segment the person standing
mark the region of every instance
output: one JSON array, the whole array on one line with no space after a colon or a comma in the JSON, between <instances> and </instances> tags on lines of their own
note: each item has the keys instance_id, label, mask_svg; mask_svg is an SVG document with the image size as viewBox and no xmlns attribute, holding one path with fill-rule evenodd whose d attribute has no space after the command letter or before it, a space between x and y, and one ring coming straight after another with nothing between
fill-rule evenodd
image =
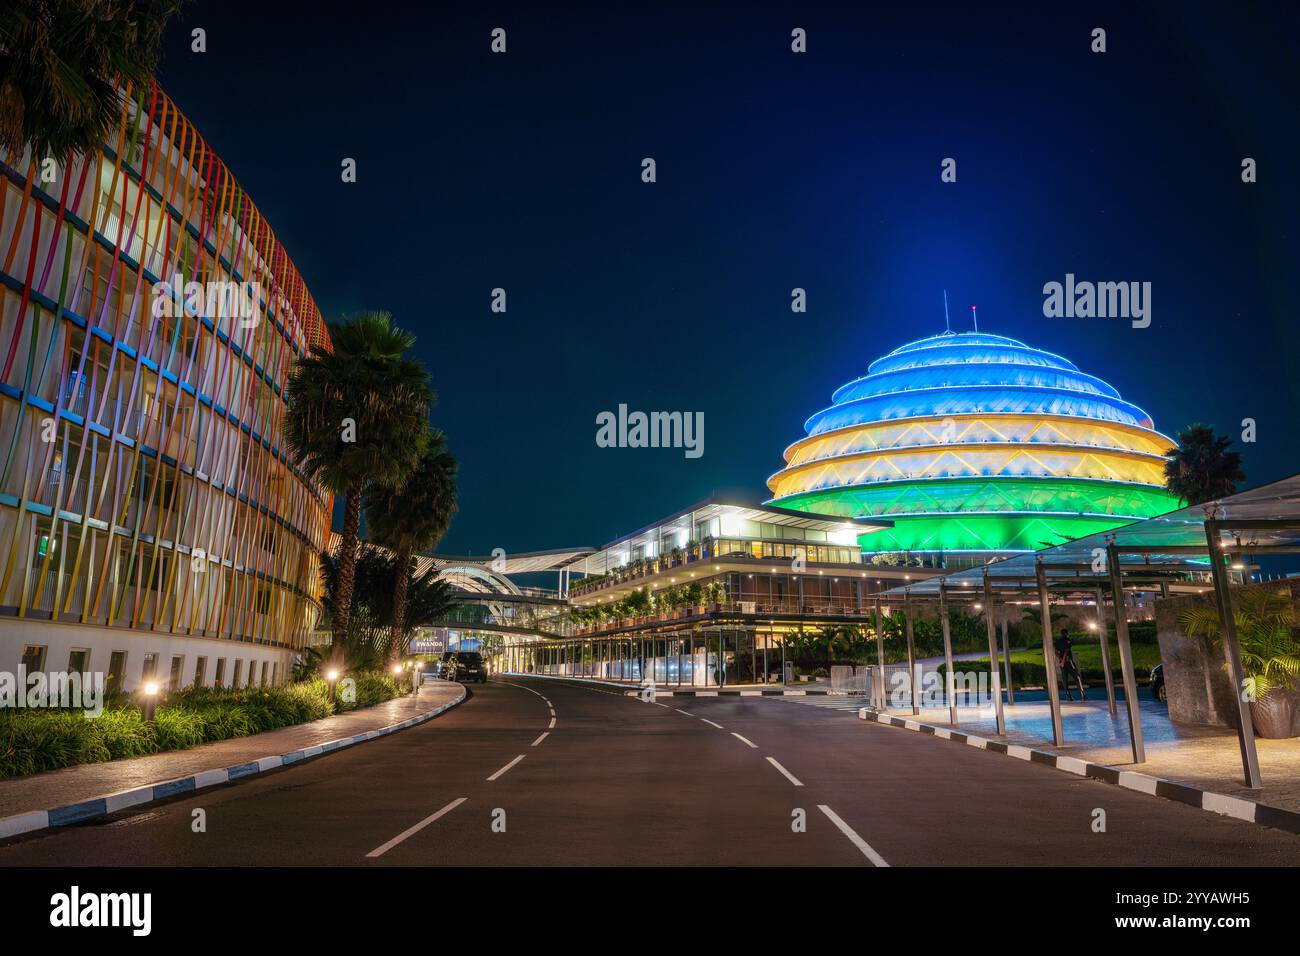
<instances>
[{"instance_id":1,"label":"person standing","mask_svg":"<svg viewBox=\"0 0 1300 956\"><path fill-rule=\"evenodd\" d=\"M1086 692L1069 635L1068 628L1063 626L1055 643L1058 668L1062 676L1062 684L1066 694L1067 700L1073 701L1071 683L1077 684L1081 700L1087 700Z\"/></svg>"}]
</instances>

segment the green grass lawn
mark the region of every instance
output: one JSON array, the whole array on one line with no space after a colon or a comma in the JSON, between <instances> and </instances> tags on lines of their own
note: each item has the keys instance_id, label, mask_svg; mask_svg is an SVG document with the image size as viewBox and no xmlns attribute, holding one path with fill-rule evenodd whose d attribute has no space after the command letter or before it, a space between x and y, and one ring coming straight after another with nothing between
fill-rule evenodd
<instances>
[{"instance_id":1,"label":"green grass lawn","mask_svg":"<svg viewBox=\"0 0 1300 956\"><path fill-rule=\"evenodd\" d=\"M1013 676L1017 683L1027 683L1040 684L1045 678L1042 648L1017 650L1011 653ZM1105 683L1101 662L1101 648L1099 643L1074 643L1074 652L1085 682ZM1139 681L1147 681L1152 668L1161 662L1158 644L1151 642L1137 642L1130 645L1133 651L1135 675ZM1117 679L1120 675L1120 660L1117 645L1112 641L1109 648L1112 671ZM979 659L959 663L958 668L985 670L989 668L989 660L987 656Z\"/></svg>"},{"instance_id":2,"label":"green grass lawn","mask_svg":"<svg viewBox=\"0 0 1300 956\"><path fill-rule=\"evenodd\" d=\"M1161 661L1158 645L1153 643L1131 643L1134 660L1135 670L1149 670ZM1075 656L1081 670L1095 669L1100 672L1102 664L1100 644L1083 644L1075 643L1074 648ZM1011 655L1012 662L1043 664L1043 656L1041 648L1015 651ZM1118 674L1120 663L1118 646L1112 641L1109 647L1110 661L1113 670ZM987 664L988 657L982 659Z\"/></svg>"}]
</instances>

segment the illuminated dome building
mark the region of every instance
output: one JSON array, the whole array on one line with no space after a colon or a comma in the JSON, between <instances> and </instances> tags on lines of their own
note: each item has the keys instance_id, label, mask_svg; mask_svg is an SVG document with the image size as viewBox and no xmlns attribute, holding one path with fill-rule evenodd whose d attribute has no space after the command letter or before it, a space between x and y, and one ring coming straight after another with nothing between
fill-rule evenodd
<instances>
[{"instance_id":1,"label":"illuminated dome building","mask_svg":"<svg viewBox=\"0 0 1300 956\"><path fill-rule=\"evenodd\" d=\"M830 406L807 419L805 436L785 450L786 466L768 480L774 506L829 515L887 518L895 525L860 537L864 552L918 556L965 555L980 561L994 554L1029 551L1179 508L1182 502L1163 487L1163 463L1174 442L1154 430L1150 417L1102 380L1081 371L1069 360L996 334L948 332L906 344L871 364L867 374L835 390Z\"/></svg>"}]
</instances>

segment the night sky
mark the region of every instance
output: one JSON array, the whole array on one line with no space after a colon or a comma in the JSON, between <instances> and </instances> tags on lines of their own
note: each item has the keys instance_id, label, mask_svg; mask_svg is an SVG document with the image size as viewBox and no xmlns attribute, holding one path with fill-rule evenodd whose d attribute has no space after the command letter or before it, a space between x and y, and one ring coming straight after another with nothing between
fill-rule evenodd
<instances>
[{"instance_id":1,"label":"night sky","mask_svg":"<svg viewBox=\"0 0 1300 956\"><path fill-rule=\"evenodd\" d=\"M943 331L942 289L948 289L954 329L967 329L976 303L981 327L1066 356L1148 411L1166 435L1198 419L1240 438L1242 418L1257 419L1258 442L1239 445L1251 487L1298 471L1296 290L1300 80L1300 16L1279 6L1095 5L976 12L915 4L877 11L733 10L608 13L509 9L444 12L429 4L194 1L168 31L159 78L267 215L327 317L384 308L415 333L441 399L432 415L461 461L461 512L439 551L478 553L601 544L719 490L741 488L758 497L806 418L877 357L910 340ZM1044 318L1042 286L1069 273L1094 281L1151 281L1153 324L1141 330L1122 319ZM678 449L598 449L596 414L618 407L705 413L705 455L691 461ZM490 30L507 29L508 53L489 53ZM208 53L191 54L189 31L206 28ZM807 289L808 313L790 312L791 288ZM340 182L342 158L357 158L358 183ZM507 289L508 313L489 311L492 288ZM1242 157L1257 159L1259 182L1241 182ZM808 53L790 52L792 28L807 30ZM1107 29L1107 53L1090 52L1092 28ZM957 159L957 183L939 181L943 158ZM656 159L658 182L641 182L642 158Z\"/></svg>"}]
</instances>

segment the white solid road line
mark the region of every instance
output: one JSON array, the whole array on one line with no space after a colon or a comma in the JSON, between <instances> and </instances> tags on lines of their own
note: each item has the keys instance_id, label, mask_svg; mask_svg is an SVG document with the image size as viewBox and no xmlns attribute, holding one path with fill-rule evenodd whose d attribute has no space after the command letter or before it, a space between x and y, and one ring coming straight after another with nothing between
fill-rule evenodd
<instances>
[{"instance_id":1,"label":"white solid road line","mask_svg":"<svg viewBox=\"0 0 1300 956\"><path fill-rule=\"evenodd\" d=\"M721 725L705 718L699 718L704 722L718 729L724 729Z\"/></svg>"},{"instance_id":2,"label":"white solid road line","mask_svg":"<svg viewBox=\"0 0 1300 956\"><path fill-rule=\"evenodd\" d=\"M467 797L461 797L456 799L392 839L366 854L367 858L378 858L392 848L410 837L466 801Z\"/></svg>"},{"instance_id":3,"label":"white solid road line","mask_svg":"<svg viewBox=\"0 0 1300 956\"><path fill-rule=\"evenodd\" d=\"M849 840L877 867L889 867L888 863L842 819L827 805L818 805L818 809L822 811Z\"/></svg>"},{"instance_id":4,"label":"white solid road line","mask_svg":"<svg viewBox=\"0 0 1300 956\"><path fill-rule=\"evenodd\" d=\"M767 761L789 780L794 786L801 787L804 785L795 777L778 762L772 756L767 756Z\"/></svg>"},{"instance_id":5,"label":"white solid road line","mask_svg":"<svg viewBox=\"0 0 1300 956\"><path fill-rule=\"evenodd\" d=\"M556 725L556 717L552 716L548 725L548 729L554 729Z\"/></svg>"},{"instance_id":6,"label":"white solid road line","mask_svg":"<svg viewBox=\"0 0 1300 956\"><path fill-rule=\"evenodd\" d=\"M751 748L757 749L757 745L752 742L738 733L732 732L732 735L744 743Z\"/></svg>"},{"instance_id":7,"label":"white solid road line","mask_svg":"<svg viewBox=\"0 0 1300 956\"><path fill-rule=\"evenodd\" d=\"M543 699L544 701L547 700L544 695L532 688L528 687L525 685L509 681L501 681L499 682L511 686L515 686L525 690Z\"/></svg>"},{"instance_id":8,"label":"white solid road line","mask_svg":"<svg viewBox=\"0 0 1300 956\"><path fill-rule=\"evenodd\" d=\"M691 717L696 716L691 713L687 711L680 709L676 709L678 713Z\"/></svg>"},{"instance_id":9,"label":"white solid road line","mask_svg":"<svg viewBox=\"0 0 1300 956\"><path fill-rule=\"evenodd\" d=\"M531 744L532 748L537 746L549 735L549 731L545 731Z\"/></svg>"},{"instance_id":10,"label":"white solid road line","mask_svg":"<svg viewBox=\"0 0 1300 956\"><path fill-rule=\"evenodd\" d=\"M486 779L489 782L494 781L503 775L509 770L525 758L526 755L521 754Z\"/></svg>"}]
</instances>

